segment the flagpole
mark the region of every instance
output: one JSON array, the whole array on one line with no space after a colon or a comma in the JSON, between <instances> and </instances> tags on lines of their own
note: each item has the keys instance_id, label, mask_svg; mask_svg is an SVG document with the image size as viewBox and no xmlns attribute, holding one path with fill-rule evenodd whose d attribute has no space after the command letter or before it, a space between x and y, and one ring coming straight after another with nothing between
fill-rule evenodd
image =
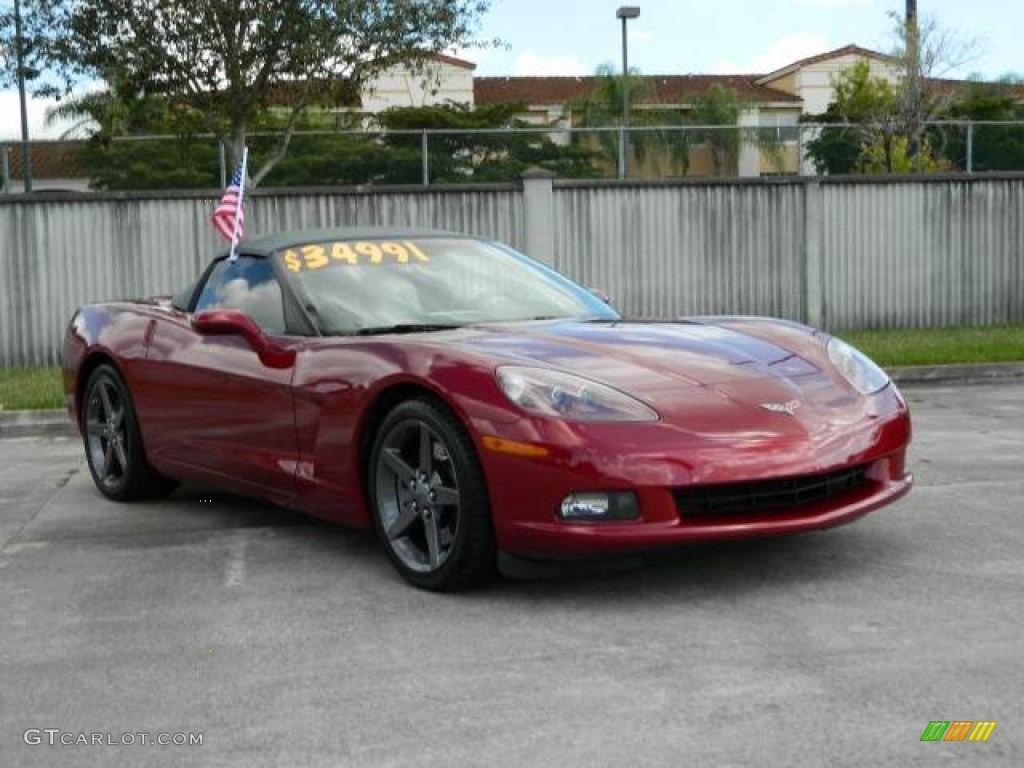
<instances>
[{"instance_id":1,"label":"flagpole","mask_svg":"<svg viewBox=\"0 0 1024 768\"><path fill-rule=\"evenodd\" d=\"M243 153L241 171L241 175L233 226L233 232L231 242L229 261L235 261L237 257L236 252L236 245L239 238L238 236L240 220L242 212L244 193L247 174L247 158L248 150L247 146L243 146Z\"/></svg>"}]
</instances>

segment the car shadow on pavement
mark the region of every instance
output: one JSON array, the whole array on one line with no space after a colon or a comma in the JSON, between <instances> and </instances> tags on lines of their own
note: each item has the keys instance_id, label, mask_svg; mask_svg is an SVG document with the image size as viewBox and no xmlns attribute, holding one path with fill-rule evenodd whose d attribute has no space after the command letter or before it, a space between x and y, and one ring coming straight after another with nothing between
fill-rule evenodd
<instances>
[{"instance_id":1,"label":"car shadow on pavement","mask_svg":"<svg viewBox=\"0 0 1024 768\"><path fill-rule=\"evenodd\" d=\"M699 598L706 594L739 593L800 585L819 586L827 583L873 577L891 561L901 559L902 552L913 543L899 538L876 521L864 520L850 526L806 534L778 536L676 547L626 558L600 559L518 571L458 596L464 600L521 599L532 601L559 600L578 595L614 602L618 599L638 600L644 597ZM310 558L329 564L334 557L350 572L355 568L405 587L398 574L391 570L382 547L373 532L354 529L285 508L195 486L184 486L165 502L185 521L202 515L206 529L278 529L277 537L285 537L294 549L308 552Z\"/></svg>"},{"instance_id":2,"label":"car shadow on pavement","mask_svg":"<svg viewBox=\"0 0 1024 768\"><path fill-rule=\"evenodd\" d=\"M900 560L905 550L912 542L891 538L883 528L863 523L859 525L820 532L684 546L644 554L635 560L611 561L606 564L596 561L529 580L503 578L487 590L529 600L561 600L572 595L604 598L608 601L666 597L677 600L801 587L815 590L836 582L854 583L860 578L873 579L892 562Z\"/></svg>"}]
</instances>

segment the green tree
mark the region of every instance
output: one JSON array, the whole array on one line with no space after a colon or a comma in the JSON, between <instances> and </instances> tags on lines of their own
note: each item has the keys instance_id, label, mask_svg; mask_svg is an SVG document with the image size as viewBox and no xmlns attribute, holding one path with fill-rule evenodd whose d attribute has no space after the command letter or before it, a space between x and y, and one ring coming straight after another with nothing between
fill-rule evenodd
<instances>
[{"instance_id":1,"label":"green tree","mask_svg":"<svg viewBox=\"0 0 1024 768\"><path fill-rule=\"evenodd\" d=\"M893 92L895 102L892 108L899 127L898 134L906 137L909 155L917 158L915 170L922 171L936 164L942 165L938 158L942 151L942 146L929 149L936 142L941 143L944 134L932 132L926 148L923 144L929 123L947 116L956 98L956 92L943 79L975 57L980 45L976 39L965 37L962 33L944 28L933 19L912 17L909 21L901 14L890 12L896 43L893 60L899 72L899 80Z\"/></svg>"},{"instance_id":2,"label":"green tree","mask_svg":"<svg viewBox=\"0 0 1024 768\"><path fill-rule=\"evenodd\" d=\"M366 184L419 184L422 179L421 135L389 132L427 129L452 131L430 136L430 180L435 183L516 180L530 166L546 167L560 177L593 176L592 153L579 147L556 145L546 134L493 131L521 126L514 116L523 109L520 105L486 105L475 108L453 105L393 109L379 115L383 134L295 132L288 154L263 178L266 185L283 187ZM197 115L187 111L182 115L154 110L161 118L145 124L145 132L167 136L158 140L145 140L119 133L96 131L78 157L82 167L90 174L93 187L105 189L159 189L215 186L219 181L216 143L196 136L202 124ZM250 137L251 154L258 160L273 151L274 137L261 134ZM282 118L267 114L261 118L258 128L272 132L279 131ZM302 128L321 129L319 115L309 114ZM123 119L121 127L135 124Z\"/></svg>"},{"instance_id":3,"label":"green tree","mask_svg":"<svg viewBox=\"0 0 1024 768\"><path fill-rule=\"evenodd\" d=\"M77 136L95 137L105 141L115 137L136 134L187 134L203 131L204 121L199 112L183 107L173 107L165 96L134 92L128 83L121 81L116 72L105 77L106 87L90 91L65 99L47 110L46 121L48 125L71 122L61 138L73 138Z\"/></svg>"},{"instance_id":4,"label":"green tree","mask_svg":"<svg viewBox=\"0 0 1024 768\"><path fill-rule=\"evenodd\" d=\"M376 74L395 64L421 65L446 48L474 43L478 23L490 0L60 0L60 36L53 41L51 59L70 83L79 78L110 77L112 72L131 91L165 95L170 103L194 109L205 118L206 128L230 149L232 160L237 162L254 121L274 106L284 109L284 128L277 144L251 168L252 183L259 183L285 155L299 120L309 107L352 103L363 85Z\"/></svg>"},{"instance_id":5,"label":"green tree","mask_svg":"<svg viewBox=\"0 0 1024 768\"><path fill-rule=\"evenodd\" d=\"M851 174L857 172L861 153L861 140L855 128L850 126L836 103L832 101L824 113L803 116L800 121L805 124L826 124L813 132L814 138L807 142L806 151L819 175Z\"/></svg>"},{"instance_id":6,"label":"green tree","mask_svg":"<svg viewBox=\"0 0 1024 768\"><path fill-rule=\"evenodd\" d=\"M737 165L742 141L741 131L737 125L744 106L734 91L716 83L712 85L703 93L693 97L690 118L695 125L713 127L705 132L705 142L710 148L714 176L720 176L728 172L734 173Z\"/></svg>"},{"instance_id":7,"label":"green tree","mask_svg":"<svg viewBox=\"0 0 1024 768\"><path fill-rule=\"evenodd\" d=\"M89 177L91 188L106 190L141 190L213 188L220 184L218 148L215 142L186 136L167 139L152 139L108 140L98 135L88 139L76 156L76 162Z\"/></svg>"},{"instance_id":8,"label":"green tree","mask_svg":"<svg viewBox=\"0 0 1024 768\"><path fill-rule=\"evenodd\" d=\"M825 113L809 118L809 122L842 123L842 127L824 128L808 145L808 152L819 173L844 173L852 170L889 173L929 171L949 166L944 157L947 133L930 129L929 124L949 115L956 93L943 78L972 58L978 47L977 41L945 29L931 19L920 20L915 16L908 22L901 14L889 13L897 42L887 64L895 73L894 82L871 75L869 64L863 60L834 78L835 98Z\"/></svg>"},{"instance_id":9,"label":"green tree","mask_svg":"<svg viewBox=\"0 0 1024 768\"><path fill-rule=\"evenodd\" d=\"M930 137L924 134L913 147L910 139L904 135L896 135L890 139L880 134L876 134L871 141L862 146L858 167L861 172L872 174L903 174L917 172L932 172L944 170L949 167L946 159L932 149Z\"/></svg>"},{"instance_id":10,"label":"green tree","mask_svg":"<svg viewBox=\"0 0 1024 768\"><path fill-rule=\"evenodd\" d=\"M215 140L196 137L206 129L203 115L187 106L170 104L166 96L135 92L114 74L107 78L108 87L72 97L47 110L46 123L71 122L62 139L85 134L86 140L75 153L76 165L90 177L90 186L97 189L175 189L216 186L220 183L219 158Z\"/></svg>"},{"instance_id":11,"label":"green tree","mask_svg":"<svg viewBox=\"0 0 1024 768\"><path fill-rule=\"evenodd\" d=\"M46 62L54 36L55 22L53 3L46 0L20 0L22 63L25 80L32 91L52 95L56 90L56 80L46 72ZM0 10L0 88L16 87L18 81L15 9L13 2L8 2L6 8Z\"/></svg>"},{"instance_id":12,"label":"green tree","mask_svg":"<svg viewBox=\"0 0 1024 768\"><path fill-rule=\"evenodd\" d=\"M627 150L634 166L642 164L650 157L657 163L685 175L689 165L689 135L680 128L686 125L682 110L661 110L637 109L637 105L648 99L654 93L653 81L640 75L637 70L631 70L625 79L609 64L603 64L596 71L597 86L587 96L568 102L575 128L614 128L623 125L623 96L628 98L629 125L641 129L629 131L627 135ZM620 133L606 130L591 134L574 134L575 144L596 146L601 160L606 168L614 168L618 162Z\"/></svg>"},{"instance_id":13,"label":"green tree","mask_svg":"<svg viewBox=\"0 0 1024 768\"><path fill-rule=\"evenodd\" d=\"M381 114L377 119L386 130L424 130L447 131L429 136L430 177L432 182L487 181L505 181L518 179L527 168L534 166L543 167L566 179L594 176L593 153L584 147L557 145L546 133L505 131L499 130L531 127L515 117L526 109L522 104L479 105L473 108L458 103L418 108L393 108ZM388 146L409 151L415 150L418 158L421 150L421 136L392 134L385 136L384 141ZM422 172L417 166L414 178L395 179L389 175L391 181L418 182Z\"/></svg>"},{"instance_id":14,"label":"green tree","mask_svg":"<svg viewBox=\"0 0 1024 768\"><path fill-rule=\"evenodd\" d=\"M1010 75L994 83L972 81L959 91L950 109L950 117L956 120L985 121L1024 121L1024 107L1017 101L1016 94L1022 83L1020 78ZM977 171L1024 170L1024 125L988 125L973 125L972 158L972 169ZM964 127L943 128L947 156L955 168L967 169L967 135Z\"/></svg>"},{"instance_id":15,"label":"green tree","mask_svg":"<svg viewBox=\"0 0 1024 768\"><path fill-rule=\"evenodd\" d=\"M897 112L897 97L893 85L883 77L873 76L867 61L862 60L841 72L833 79L834 99L825 113L813 117L810 121L843 125L823 128L814 139L808 142L807 151L819 173L844 173L865 170L865 148L871 147L872 166L880 165L885 172L893 172L897 137L901 135L903 126Z\"/></svg>"},{"instance_id":16,"label":"green tree","mask_svg":"<svg viewBox=\"0 0 1024 768\"><path fill-rule=\"evenodd\" d=\"M421 156L418 148L393 148L372 137L349 134L317 135L296 134L288 155L270 171L265 180L266 185L275 187L353 185L376 183L419 183L421 171Z\"/></svg>"}]
</instances>

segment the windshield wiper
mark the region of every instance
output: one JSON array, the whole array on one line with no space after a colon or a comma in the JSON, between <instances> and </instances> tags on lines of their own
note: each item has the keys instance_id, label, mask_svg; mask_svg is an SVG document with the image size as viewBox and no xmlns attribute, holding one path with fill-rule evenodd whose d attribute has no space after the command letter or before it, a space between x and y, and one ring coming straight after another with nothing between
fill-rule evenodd
<instances>
[{"instance_id":1,"label":"windshield wiper","mask_svg":"<svg viewBox=\"0 0 1024 768\"><path fill-rule=\"evenodd\" d=\"M594 315L568 316L558 316L552 315L550 316L540 316L525 318L524 321L543 321L558 320L571 322L588 323L618 323L623 321L618 317L606 317Z\"/></svg>"},{"instance_id":2,"label":"windshield wiper","mask_svg":"<svg viewBox=\"0 0 1024 768\"><path fill-rule=\"evenodd\" d=\"M362 328L354 332L354 335L365 336L370 335L397 334L438 331L455 329L463 326L456 324L425 324L404 323L386 326L382 326Z\"/></svg>"}]
</instances>

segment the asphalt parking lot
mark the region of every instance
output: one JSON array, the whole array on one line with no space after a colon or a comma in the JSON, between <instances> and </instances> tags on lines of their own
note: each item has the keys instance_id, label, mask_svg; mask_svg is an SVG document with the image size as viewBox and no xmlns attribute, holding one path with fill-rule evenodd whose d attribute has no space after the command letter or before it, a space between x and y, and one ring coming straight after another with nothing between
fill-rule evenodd
<instances>
[{"instance_id":1,"label":"asphalt parking lot","mask_svg":"<svg viewBox=\"0 0 1024 768\"><path fill-rule=\"evenodd\" d=\"M1024 765L1024 383L908 390L916 428L912 460L918 486L906 500L844 528L813 535L690 549L629 572L542 582L505 581L459 597L424 594L402 584L371 537L283 511L190 488L161 504L117 505L102 500L91 484L77 439L21 438L0 441L0 766L576 766L845 766ZM998 723L987 743L921 743L930 720L990 720ZM141 745L141 734L202 734L203 745ZM133 745L60 745L62 734L118 740L135 733ZM57 744L25 744L27 729L57 729Z\"/></svg>"}]
</instances>

